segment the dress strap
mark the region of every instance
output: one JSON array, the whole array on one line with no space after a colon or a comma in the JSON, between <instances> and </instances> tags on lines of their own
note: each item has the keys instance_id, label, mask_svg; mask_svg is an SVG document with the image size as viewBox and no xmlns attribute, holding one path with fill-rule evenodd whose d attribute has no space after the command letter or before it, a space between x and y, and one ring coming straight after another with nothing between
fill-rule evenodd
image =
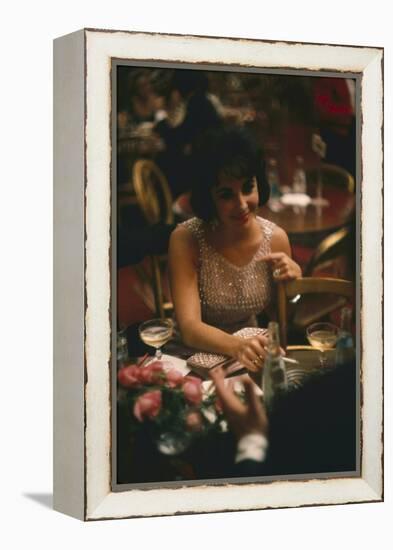
<instances>
[{"instance_id":1,"label":"dress strap","mask_svg":"<svg viewBox=\"0 0 393 550\"><path fill-rule=\"evenodd\" d=\"M204 249L206 245L206 240L204 231L203 226L203 221L196 217L194 217L179 224L181 226L187 229L193 236L197 241L200 250Z\"/></svg>"},{"instance_id":2,"label":"dress strap","mask_svg":"<svg viewBox=\"0 0 393 550\"><path fill-rule=\"evenodd\" d=\"M257 216L257 220L261 228L262 234L264 238L262 240L260 249L257 254L258 257L267 254L271 252L271 241L273 233L276 227L276 224L264 218Z\"/></svg>"}]
</instances>

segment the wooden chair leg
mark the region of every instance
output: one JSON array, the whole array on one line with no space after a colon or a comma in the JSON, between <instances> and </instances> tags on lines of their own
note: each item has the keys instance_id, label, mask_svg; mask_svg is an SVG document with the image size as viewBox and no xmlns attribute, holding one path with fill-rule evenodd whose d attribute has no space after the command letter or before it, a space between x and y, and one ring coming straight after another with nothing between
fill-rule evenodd
<instances>
[{"instance_id":1,"label":"wooden chair leg","mask_svg":"<svg viewBox=\"0 0 393 550\"><path fill-rule=\"evenodd\" d=\"M151 256L152 271L153 279L153 286L155 303L156 315L160 318L164 318L165 314L163 306L163 294L161 278L159 260L156 256Z\"/></svg>"},{"instance_id":2,"label":"wooden chair leg","mask_svg":"<svg viewBox=\"0 0 393 550\"><path fill-rule=\"evenodd\" d=\"M287 299L285 287L285 283L278 283L278 292L277 296L278 310L278 318L280 334L280 343L283 348L286 349L287 343Z\"/></svg>"}]
</instances>

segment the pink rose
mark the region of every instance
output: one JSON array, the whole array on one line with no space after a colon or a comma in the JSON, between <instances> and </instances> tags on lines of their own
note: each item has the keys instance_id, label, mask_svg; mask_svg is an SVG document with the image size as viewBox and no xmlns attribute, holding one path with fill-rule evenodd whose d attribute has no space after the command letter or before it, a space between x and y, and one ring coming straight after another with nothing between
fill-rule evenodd
<instances>
[{"instance_id":1,"label":"pink rose","mask_svg":"<svg viewBox=\"0 0 393 550\"><path fill-rule=\"evenodd\" d=\"M148 365L153 371L158 372L162 372L163 370L163 365L161 361L159 360L155 360L151 362Z\"/></svg>"},{"instance_id":2,"label":"pink rose","mask_svg":"<svg viewBox=\"0 0 393 550\"><path fill-rule=\"evenodd\" d=\"M146 366L140 368L139 373L139 379L142 384L158 384L163 378L163 369L162 365L159 361L155 361L150 363Z\"/></svg>"},{"instance_id":3,"label":"pink rose","mask_svg":"<svg viewBox=\"0 0 393 550\"><path fill-rule=\"evenodd\" d=\"M118 380L121 385L126 388L134 388L140 386L139 375L139 368L135 365L131 365L126 367L122 368L118 371Z\"/></svg>"},{"instance_id":4,"label":"pink rose","mask_svg":"<svg viewBox=\"0 0 393 550\"><path fill-rule=\"evenodd\" d=\"M166 373L167 383L168 381L168 386L173 388L181 384L183 380L183 374L175 369L171 369Z\"/></svg>"},{"instance_id":5,"label":"pink rose","mask_svg":"<svg viewBox=\"0 0 393 550\"><path fill-rule=\"evenodd\" d=\"M201 431L203 426L202 421L202 417L200 413L196 411L192 411L187 414L185 421L186 427L191 431L196 432Z\"/></svg>"},{"instance_id":6,"label":"pink rose","mask_svg":"<svg viewBox=\"0 0 393 550\"><path fill-rule=\"evenodd\" d=\"M184 378L183 389L184 394L187 401L193 404L197 405L201 403L202 399L202 391L201 380L194 377L188 377L188 376Z\"/></svg>"},{"instance_id":7,"label":"pink rose","mask_svg":"<svg viewBox=\"0 0 393 550\"><path fill-rule=\"evenodd\" d=\"M153 391L147 392L138 397L134 405L133 413L137 419L142 423L145 418L152 419L158 415L160 411L161 407L161 390L155 390Z\"/></svg>"}]
</instances>

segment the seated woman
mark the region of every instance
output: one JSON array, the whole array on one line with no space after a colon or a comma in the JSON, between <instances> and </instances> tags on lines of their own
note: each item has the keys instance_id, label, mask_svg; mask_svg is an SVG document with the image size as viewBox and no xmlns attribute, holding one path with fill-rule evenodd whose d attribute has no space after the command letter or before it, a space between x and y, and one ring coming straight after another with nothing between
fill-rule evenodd
<instances>
[{"instance_id":1,"label":"seated woman","mask_svg":"<svg viewBox=\"0 0 393 550\"><path fill-rule=\"evenodd\" d=\"M219 129L206 136L195 153L194 183L191 198L191 204L196 217L178 225L171 235L169 253L170 282L176 317L183 341L187 346L236 358L250 370L256 370L262 366L265 353L266 338L262 336L243 339L232 334L243 327L256 326L256 315L267 310L274 300L274 281L290 280L301 276L301 269L291 258L291 248L286 233L272 222L257 216L258 207L266 203L269 197L269 188L264 175L261 157L252 141L242 129Z\"/></svg>"}]
</instances>

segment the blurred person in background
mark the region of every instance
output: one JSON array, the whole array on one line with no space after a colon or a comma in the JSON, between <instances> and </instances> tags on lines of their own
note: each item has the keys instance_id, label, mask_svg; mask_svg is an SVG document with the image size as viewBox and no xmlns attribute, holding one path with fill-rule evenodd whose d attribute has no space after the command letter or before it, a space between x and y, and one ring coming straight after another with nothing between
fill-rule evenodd
<instances>
[{"instance_id":1,"label":"blurred person in background","mask_svg":"<svg viewBox=\"0 0 393 550\"><path fill-rule=\"evenodd\" d=\"M336 164L347 170L354 178L356 174L356 129L355 106L355 83L353 79L323 77L313 78L314 88L314 103L318 121L320 128L320 133L327 146L325 162Z\"/></svg>"},{"instance_id":2,"label":"blurred person in background","mask_svg":"<svg viewBox=\"0 0 393 550\"><path fill-rule=\"evenodd\" d=\"M163 141L165 149L157 155L156 161L166 176L174 197L184 192L189 191L191 184L190 178L191 164L190 160L195 143L208 130L221 125L221 119L208 96L208 80L206 75L203 71L179 69L170 73L158 72L153 79L153 85L156 95L163 98L163 109L156 111L156 118L157 122L154 129Z\"/></svg>"},{"instance_id":3,"label":"blurred person in background","mask_svg":"<svg viewBox=\"0 0 393 550\"><path fill-rule=\"evenodd\" d=\"M140 124L146 122L154 123L155 117L155 113L162 105L153 90L151 82L152 70L141 68L120 67L118 90L118 125L120 130L128 128L134 128Z\"/></svg>"}]
</instances>

